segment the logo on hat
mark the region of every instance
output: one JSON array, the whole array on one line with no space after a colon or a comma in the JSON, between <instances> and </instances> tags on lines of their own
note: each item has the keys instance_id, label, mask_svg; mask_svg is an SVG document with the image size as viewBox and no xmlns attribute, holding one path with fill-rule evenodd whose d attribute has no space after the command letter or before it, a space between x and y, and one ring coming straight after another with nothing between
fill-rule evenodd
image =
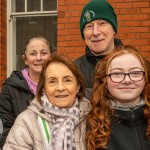
<instances>
[{"instance_id":1,"label":"logo on hat","mask_svg":"<svg viewBox=\"0 0 150 150\"><path fill-rule=\"evenodd\" d=\"M95 17L95 13L91 10L90 11L86 11L83 16L83 22L86 22L91 21L92 18Z\"/></svg>"}]
</instances>

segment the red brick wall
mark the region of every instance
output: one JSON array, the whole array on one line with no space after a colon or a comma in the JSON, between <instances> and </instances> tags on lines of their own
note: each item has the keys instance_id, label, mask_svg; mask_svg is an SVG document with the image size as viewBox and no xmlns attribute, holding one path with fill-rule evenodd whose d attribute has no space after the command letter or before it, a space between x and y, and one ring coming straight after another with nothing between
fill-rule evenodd
<instances>
[{"instance_id":1,"label":"red brick wall","mask_svg":"<svg viewBox=\"0 0 150 150\"><path fill-rule=\"evenodd\" d=\"M150 4L150 0L109 0L109 2L113 5L118 16L118 20L119 26L117 37L119 37L124 43L125 44L132 44L138 48L145 56L146 57L150 59ZM81 11L83 7L86 3L90 1L91 0L58 0L58 52L65 54L68 58L74 59L78 57L84 53L85 43L82 39L80 35L79 24L79 22ZM6 0L0 0L0 87L6 77L6 63L6 8Z\"/></svg>"},{"instance_id":2,"label":"red brick wall","mask_svg":"<svg viewBox=\"0 0 150 150\"><path fill-rule=\"evenodd\" d=\"M118 16L118 24L119 24L117 37L118 37L122 40L124 44L131 44L137 47L143 53L146 58L147 56L149 60L150 58L150 0L108 0L113 6ZM86 3L90 1L91 0L60 0L62 1L58 1L58 52L62 53L68 57L74 59L78 57L84 53L85 42L82 39L80 35L79 24L79 22L81 11L83 7Z\"/></svg>"},{"instance_id":3,"label":"red brick wall","mask_svg":"<svg viewBox=\"0 0 150 150\"><path fill-rule=\"evenodd\" d=\"M6 77L6 63L7 65L6 60L6 0L0 0L0 88L1 86L1 85L5 79Z\"/></svg>"}]
</instances>

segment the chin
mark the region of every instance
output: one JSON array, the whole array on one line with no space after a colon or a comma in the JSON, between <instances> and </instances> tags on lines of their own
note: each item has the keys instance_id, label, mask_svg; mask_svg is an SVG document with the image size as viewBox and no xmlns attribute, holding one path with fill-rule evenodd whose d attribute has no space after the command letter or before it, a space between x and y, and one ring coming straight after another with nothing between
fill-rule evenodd
<instances>
[{"instance_id":1,"label":"chin","mask_svg":"<svg viewBox=\"0 0 150 150\"><path fill-rule=\"evenodd\" d=\"M36 70L35 71L35 72L40 73L41 73L42 69L43 68Z\"/></svg>"}]
</instances>

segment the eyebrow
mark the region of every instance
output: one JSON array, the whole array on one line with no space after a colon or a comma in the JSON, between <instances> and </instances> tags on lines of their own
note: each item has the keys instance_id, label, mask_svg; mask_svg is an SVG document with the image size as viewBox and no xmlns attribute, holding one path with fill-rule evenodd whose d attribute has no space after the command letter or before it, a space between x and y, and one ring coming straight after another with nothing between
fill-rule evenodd
<instances>
[{"instance_id":1,"label":"eyebrow","mask_svg":"<svg viewBox=\"0 0 150 150\"><path fill-rule=\"evenodd\" d=\"M117 70L123 70L125 68L114 68L110 69L110 71ZM136 67L132 67L134 68L129 68L129 70L137 69L144 70L142 68Z\"/></svg>"},{"instance_id":2,"label":"eyebrow","mask_svg":"<svg viewBox=\"0 0 150 150\"><path fill-rule=\"evenodd\" d=\"M75 78L69 75L62 77L65 78L70 78L74 79ZM47 78L47 80L53 78L54 78L54 79L58 77L51 76Z\"/></svg>"}]
</instances>

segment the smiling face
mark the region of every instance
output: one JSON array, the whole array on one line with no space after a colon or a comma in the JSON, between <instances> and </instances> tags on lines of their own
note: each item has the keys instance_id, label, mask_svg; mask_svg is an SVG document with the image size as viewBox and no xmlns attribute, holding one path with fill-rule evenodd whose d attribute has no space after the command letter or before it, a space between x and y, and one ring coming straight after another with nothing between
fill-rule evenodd
<instances>
[{"instance_id":1,"label":"smiling face","mask_svg":"<svg viewBox=\"0 0 150 150\"><path fill-rule=\"evenodd\" d=\"M51 55L49 47L50 46L46 44L48 43L45 43L42 39L34 38L36 39L32 39L29 44L28 44L26 48L25 55L23 55L23 58L26 65L28 66L29 70L29 76L32 76L34 74L39 74L41 73L43 64L49 59Z\"/></svg>"},{"instance_id":2,"label":"smiling face","mask_svg":"<svg viewBox=\"0 0 150 150\"><path fill-rule=\"evenodd\" d=\"M90 49L93 54L96 55L105 55L109 53L109 52L113 50L114 46L114 36L115 32L113 28L110 23L104 20L95 20L91 22L86 24L84 28L84 35L85 41L87 45Z\"/></svg>"},{"instance_id":3,"label":"smiling face","mask_svg":"<svg viewBox=\"0 0 150 150\"><path fill-rule=\"evenodd\" d=\"M78 84L75 76L67 66L62 63L56 62L49 64L46 70L45 75L45 83L44 90L48 98L48 99L52 105L54 105L58 107L64 108L68 108L72 106L75 100L76 96L76 95L78 92L80 87Z\"/></svg>"},{"instance_id":4,"label":"smiling face","mask_svg":"<svg viewBox=\"0 0 150 150\"><path fill-rule=\"evenodd\" d=\"M115 100L121 103L131 104L134 105L140 102L140 96L144 88L145 83L145 79L144 78L141 80L136 82L131 80L128 75L126 75L124 80L123 81L119 83L115 83L111 80L109 76L107 78L107 87L110 93L114 98L114 100ZM108 73L106 74L117 73L127 73L139 71L144 71L143 67L139 59L132 54L123 54L123 55L115 57L111 62L108 68Z\"/></svg>"}]
</instances>

